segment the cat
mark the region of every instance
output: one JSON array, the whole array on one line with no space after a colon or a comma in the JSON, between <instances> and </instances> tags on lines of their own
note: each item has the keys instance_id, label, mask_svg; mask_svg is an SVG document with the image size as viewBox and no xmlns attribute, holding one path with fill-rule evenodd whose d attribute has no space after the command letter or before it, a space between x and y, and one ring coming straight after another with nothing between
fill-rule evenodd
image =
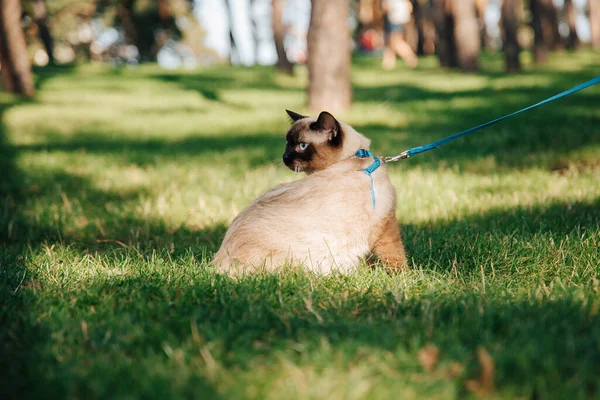
<instances>
[{"instance_id":1,"label":"cat","mask_svg":"<svg viewBox=\"0 0 600 400\"><path fill-rule=\"evenodd\" d=\"M359 266L365 258L373 254L391 270L408 269L406 257L395 213L396 205L396 193L385 168L369 151L370 140L326 111L321 112L318 117L308 117L286 110L293 123L286 136L287 142L283 156L283 163L293 171L307 173L302 179L278 186L266 192L253 202L233 220L213 261L220 271L232 275L260 270L272 271L285 265L305 268L321 274L330 274L334 269L346 274ZM374 168L370 174L365 168Z\"/></svg>"}]
</instances>

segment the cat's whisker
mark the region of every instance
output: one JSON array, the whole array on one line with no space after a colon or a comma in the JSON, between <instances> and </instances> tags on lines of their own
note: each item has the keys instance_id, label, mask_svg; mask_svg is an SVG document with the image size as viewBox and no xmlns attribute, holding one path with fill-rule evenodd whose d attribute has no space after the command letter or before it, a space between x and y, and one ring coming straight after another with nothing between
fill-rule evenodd
<instances>
[{"instance_id":1,"label":"cat's whisker","mask_svg":"<svg viewBox=\"0 0 600 400\"><path fill-rule=\"evenodd\" d=\"M271 165L280 166L285 163L280 159L273 159L271 160L266 161L266 164Z\"/></svg>"}]
</instances>

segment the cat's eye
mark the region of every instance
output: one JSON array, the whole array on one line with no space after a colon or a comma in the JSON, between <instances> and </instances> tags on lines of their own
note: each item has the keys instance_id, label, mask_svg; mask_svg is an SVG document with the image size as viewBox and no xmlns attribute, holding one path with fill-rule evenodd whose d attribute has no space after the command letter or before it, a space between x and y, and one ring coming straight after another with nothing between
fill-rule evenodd
<instances>
[{"instance_id":1,"label":"cat's eye","mask_svg":"<svg viewBox=\"0 0 600 400\"><path fill-rule=\"evenodd\" d=\"M299 143L298 148L303 151L308 147L308 144L304 142L300 142L302 143Z\"/></svg>"}]
</instances>

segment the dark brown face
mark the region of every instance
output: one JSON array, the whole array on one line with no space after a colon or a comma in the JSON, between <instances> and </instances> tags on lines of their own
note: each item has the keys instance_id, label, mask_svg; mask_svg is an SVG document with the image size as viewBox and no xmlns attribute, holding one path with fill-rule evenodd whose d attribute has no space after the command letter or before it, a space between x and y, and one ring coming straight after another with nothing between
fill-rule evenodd
<instances>
[{"instance_id":1,"label":"dark brown face","mask_svg":"<svg viewBox=\"0 0 600 400\"><path fill-rule=\"evenodd\" d=\"M286 110L293 122L291 127L286 136L287 143L283 157L283 161L287 167L296 172L303 172L310 173L325 169L339 160L342 145L343 135L340 125L334 117L326 111L322 112L317 119L306 117L288 110Z\"/></svg>"}]
</instances>

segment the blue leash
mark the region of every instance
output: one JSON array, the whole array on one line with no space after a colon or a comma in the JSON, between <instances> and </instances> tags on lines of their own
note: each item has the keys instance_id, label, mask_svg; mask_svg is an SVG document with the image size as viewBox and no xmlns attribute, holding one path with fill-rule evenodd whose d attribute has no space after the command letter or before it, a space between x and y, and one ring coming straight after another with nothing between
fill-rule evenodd
<instances>
[{"instance_id":1,"label":"blue leash","mask_svg":"<svg viewBox=\"0 0 600 400\"><path fill-rule=\"evenodd\" d=\"M494 124L508 118L569 95L594 85L600 83L600 76L599 76L558 94L537 103L524 108L517 111L477 126L452 135L442 139L423 146L414 147L395 156L381 157L375 157L369 150L363 149L358 150L355 154L356 157L363 158L374 157L374 162L363 170L371 179L371 195L373 208L375 205L375 189L372 174L381 164L381 162L387 163L397 161L401 159L405 159L413 156L436 148L447 143Z\"/></svg>"},{"instance_id":2,"label":"blue leash","mask_svg":"<svg viewBox=\"0 0 600 400\"><path fill-rule=\"evenodd\" d=\"M494 124L508 118L519 114L537 107L567 96L596 84L600 83L600 76L599 76L558 94L532 105L512 113L474 127L452 135L429 144L412 148L401 153L395 156L381 157L382 161L385 163L394 162L399 160L408 158L413 156L436 148L447 143Z\"/></svg>"}]
</instances>

